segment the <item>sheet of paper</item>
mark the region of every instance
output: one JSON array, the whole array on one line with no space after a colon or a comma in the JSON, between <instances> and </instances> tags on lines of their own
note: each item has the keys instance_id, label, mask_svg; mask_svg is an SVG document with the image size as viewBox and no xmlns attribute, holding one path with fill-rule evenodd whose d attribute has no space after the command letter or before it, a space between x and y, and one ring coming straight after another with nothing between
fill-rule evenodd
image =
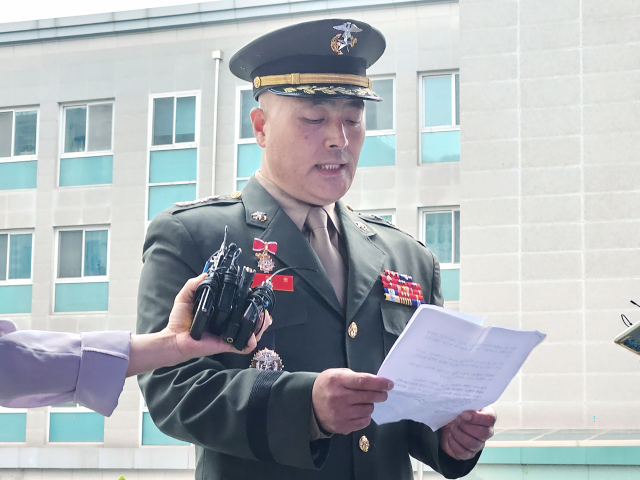
<instances>
[{"instance_id":1,"label":"sheet of paper","mask_svg":"<svg viewBox=\"0 0 640 480\"><path fill-rule=\"evenodd\" d=\"M542 332L511 329L502 327L482 327L480 318L472 322L469 315L431 305L423 305L418 308L380 367L378 375L392 380L395 385L386 402L376 404L372 417L377 424L382 424L407 419L423 423L435 430L445 425L465 410L479 410L496 401L519 370L534 347L547 337Z\"/></svg>"}]
</instances>

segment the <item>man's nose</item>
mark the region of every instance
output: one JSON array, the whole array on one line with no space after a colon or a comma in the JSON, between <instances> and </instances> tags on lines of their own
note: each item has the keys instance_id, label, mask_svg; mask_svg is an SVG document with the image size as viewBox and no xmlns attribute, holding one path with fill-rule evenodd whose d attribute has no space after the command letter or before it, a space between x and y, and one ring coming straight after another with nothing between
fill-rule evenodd
<instances>
[{"instance_id":1,"label":"man's nose","mask_svg":"<svg viewBox=\"0 0 640 480\"><path fill-rule=\"evenodd\" d=\"M343 121L340 119L334 119L336 120L329 121L327 125L327 130L325 143L327 148L332 149L344 149L348 145L348 141L345 130Z\"/></svg>"}]
</instances>

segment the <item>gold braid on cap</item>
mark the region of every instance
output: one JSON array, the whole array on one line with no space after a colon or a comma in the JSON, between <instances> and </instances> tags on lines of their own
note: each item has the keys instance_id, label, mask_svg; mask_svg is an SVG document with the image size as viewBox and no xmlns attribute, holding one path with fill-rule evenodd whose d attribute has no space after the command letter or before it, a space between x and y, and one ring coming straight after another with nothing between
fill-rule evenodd
<instances>
[{"instance_id":1,"label":"gold braid on cap","mask_svg":"<svg viewBox=\"0 0 640 480\"><path fill-rule=\"evenodd\" d=\"M288 85L313 84L341 84L359 86L371 89L372 83L371 78L350 74L308 74L292 73L283 75L256 76L253 81L254 88L259 88L265 86Z\"/></svg>"}]
</instances>

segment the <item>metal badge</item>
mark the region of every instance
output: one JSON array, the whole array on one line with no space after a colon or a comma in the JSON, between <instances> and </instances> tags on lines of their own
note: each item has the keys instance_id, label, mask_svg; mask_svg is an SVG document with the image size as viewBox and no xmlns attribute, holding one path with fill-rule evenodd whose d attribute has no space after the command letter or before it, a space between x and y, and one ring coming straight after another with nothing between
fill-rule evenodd
<instances>
[{"instance_id":1,"label":"metal badge","mask_svg":"<svg viewBox=\"0 0 640 480\"><path fill-rule=\"evenodd\" d=\"M265 242L261 239L257 238L254 238L253 245L253 252L258 252L254 255L259 259L258 266L261 272L265 273L269 273L274 269L275 265L272 258L270 257L269 253L275 255L277 248L277 242Z\"/></svg>"},{"instance_id":2,"label":"metal badge","mask_svg":"<svg viewBox=\"0 0 640 480\"><path fill-rule=\"evenodd\" d=\"M363 232L368 230L368 229L367 225L361 222L355 222L355 225Z\"/></svg>"},{"instance_id":3,"label":"metal badge","mask_svg":"<svg viewBox=\"0 0 640 480\"><path fill-rule=\"evenodd\" d=\"M252 214L251 216L253 220L264 222L268 219L267 215L265 212L257 211L253 213Z\"/></svg>"},{"instance_id":4,"label":"metal badge","mask_svg":"<svg viewBox=\"0 0 640 480\"><path fill-rule=\"evenodd\" d=\"M357 38L353 37L351 32L358 33L364 31L351 22L347 22L338 26L333 26L334 29L342 31L344 33L339 34L332 38L331 43L331 49L339 55L343 55L343 48L349 53L349 47L354 47L357 42Z\"/></svg>"},{"instance_id":5,"label":"metal badge","mask_svg":"<svg viewBox=\"0 0 640 480\"><path fill-rule=\"evenodd\" d=\"M283 363L279 355L275 351L265 348L256 353L253 358L250 365L251 368L256 368L261 370L282 371L284 367L283 368Z\"/></svg>"},{"instance_id":6,"label":"metal badge","mask_svg":"<svg viewBox=\"0 0 640 480\"><path fill-rule=\"evenodd\" d=\"M236 191L231 194L231 198L237 199L242 197L242 192L240 191Z\"/></svg>"}]
</instances>

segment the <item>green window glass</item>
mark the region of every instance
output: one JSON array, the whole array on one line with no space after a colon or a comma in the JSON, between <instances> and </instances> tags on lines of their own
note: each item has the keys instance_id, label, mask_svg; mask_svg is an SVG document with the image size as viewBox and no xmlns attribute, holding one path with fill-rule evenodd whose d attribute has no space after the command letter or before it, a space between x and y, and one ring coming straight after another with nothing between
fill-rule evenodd
<instances>
[{"instance_id":1,"label":"green window glass","mask_svg":"<svg viewBox=\"0 0 640 480\"><path fill-rule=\"evenodd\" d=\"M96 230L92 231L86 231L85 236L84 273L84 276L105 276L107 273L107 260L108 234L108 230Z\"/></svg>"},{"instance_id":2,"label":"green window glass","mask_svg":"<svg viewBox=\"0 0 640 480\"><path fill-rule=\"evenodd\" d=\"M376 135L366 137L360 156L358 166L363 167L388 166L395 165L395 145L396 135Z\"/></svg>"},{"instance_id":3,"label":"green window glass","mask_svg":"<svg viewBox=\"0 0 640 480\"><path fill-rule=\"evenodd\" d=\"M172 207L175 202L194 200L196 199L196 183L189 184L165 185L149 186L148 220L152 220L165 209Z\"/></svg>"},{"instance_id":4,"label":"green window glass","mask_svg":"<svg viewBox=\"0 0 640 480\"><path fill-rule=\"evenodd\" d=\"M149 413L147 412L143 412L142 427L142 445L189 445L188 443L171 437L166 435L159 430L153 421Z\"/></svg>"},{"instance_id":5,"label":"green window glass","mask_svg":"<svg viewBox=\"0 0 640 480\"><path fill-rule=\"evenodd\" d=\"M8 314L31 313L32 295L32 285L6 285L0 284L0 314Z\"/></svg>"},{"instance_id":6,"label":"green window glass","mask_svg":"<svg viewBox=\"0 0 640 480\"><path fill-rule=\"evenodd\" d=\"M55 299L54 312L79 312L108 311L109 282L82 282L80 283L57 283L55 286Z\"/></svg>"},{"instance_id":7,"label":"green window glass","mask_svg":"<svg viewBox=\"0 0 640 480\"><path fill-rule=\"evenodd\" d=\"M460 268L443 268L441 271L441 284L443 295L445 301L459 301L460 297Z\"/></svg>"},{"instance_id":8,"label":"green window glass","mask_svg":"<svg viewBox=\"0 0 640 480\"><path fill-rule=\"evenodd\" d=\"M7 254L8 250L9 234L0 234L0 281L7 279L8 275L7 269L8 267L8 256Z\"/></svg>"},{"instance_id":9,"label":"green window glass","mask_svg":"<svg viewBox=\"0 0 640 480\"><path fill-rule=\"evenodd\" d=\"M0 412L0 442L26 442L26 413L3 412Z\"/></svg>"},{"instance_id":10,"label":"green window glass","mask_svg":"<svg viewBox=\"0 0 640 480\"><path fill-rule=\"evenodd\" d=\"M12 140L13 126L13 114L12 110L7 112L0 112L0 158L5 157L10 157L11 155Z\"/></svg>"},{"instance_id":11,"label":"green window glass","mask_svg":"<svg viewBox=\"0 0 640 480\"><path fill-rule=\"evenodd\" d=\"M181 97L176 99L176 115L175 138L175 143L194 142L195 140L195 127L196 105L195 96L189 97Z\"/></svg>"},{"instance_id":12,"label":"green window glass","mask_svg":"<svg viewBox=\"0 0 640 480\"><path fill-rule=\"evenodd\" d=\"M8 279L31 279L32 241L32 234L10 234L9 257L9 272Z\"/></svg>"},{"instance_id":13,"label":"green window glass","mask_svg":"<svg viewBox=\"0 0 640 480\"><path fill-rule=\"evenodd\" d=\"M427 127L453 125L452 110L452 82L451 75L446 76L428 77L424 77L423 81L424 103L424 126Z\"/></svg>"},{"instance_id":14,"label":"green window glass","mask_svg":"<svg viewBox=\"0 0 640 480\"><path fill-rule=\"evenodd\" d=\"M104 155L102 156L80 157L60 158L60 173L59 186L62 187L88 185L112 184L113 164L113 155Z\"/></svg>"},{"instance_id":15,"label":"green window glass","mask_svg":"<svg viewBox=\"0 0 640 480\"><path fill-rule=\"evenodd\" d=\"M67 108L65 111L65 146L64 153L81 152L85 151L86 139L87 107L81 107Z\"/></svg>"},{"instance_id":16,"label":"green window glass","mask_svg":"<svg viewBox=\"0 0 640 480\"><path fill-rule=\"evenodd\" d=\"M152 145L168 145L173 143L173 129L174 107L174 97L168 97L166 98L158 98L154 99L153 124L153 132Z\"/></svg>"},{"instance_id":17,"label":"green window glass","mask_svg":"<svg viewBox=\"0 0 640 480\"><path fill-rule=\"evenodd\" d=\"M238 163L237 178L246 178L251 176L259 169L262 156L262 148L255 143L250 143L246 144L238 144Z\"/></svg>"},{"instance_id":18,"label":"green window glass","mask_svg":"<svg viewBox=\"0 0 640 480\"><path fill-rule=\"evenodd\" d=\"M0 163L0 190L32 189L36 188L37 180L37 163L36 159L31 161L6 162Z\"/></svg>"},{"instance_id":19,"label":"green window glass","mask_svg":"<svg viewBox=\"0 0 640 480\"><path fill-rule=\"evenodd\" d=\"M455 162L460 161L460 130L451 130L447 131L423 132L421 138L422 163L432 163Z\"/></svg>"},{"instance_id":20,"label":"green window glass","mask_svg":"<svg viewBox=\"0 0 640 480\"><path fill-rule=\"evenodd\" d=\"M104 417L94 412L51 412L49 420L49 442L104 442Z\"/></svg>"},{"instance_id":21,"label":"green window glass","mask_svg":"<svg viewBox=\"0 0 640 480\"><path fill-rule=\"evenodd\" d=\"M460 210L455 210L440 212L424 212L424 243L437 257L441 266L441 282L444 299L448 301L458 301L460 294L460 272L459 268L460 260Z\"/></svg>"},{"instance_id":22,"label":"green window glass","mask_svg":"<svg viewBox=\"0 0 640 480\"><path fill-rule=\"evenodd\" d=\"M19 111L15 113L15 129L14 152L14 156L27 155L34 155L36 151L37 121L37 111Z\"/></svg>"},{"instance_id":23,"label":"green window glass","mask_svg":"<svg viewBox=\"0 0 640 480\"><path fill-rule=\"evenodd\" d=\"M393 79L372 80L372 90L378 94L384 100L381 102L366 102L365 114L367 131L380 130L391 130L394 128L393 119L394 104L393 85Z\"/></svg>"},{"instance_id":24,"label":"green window glass","mask_svg":"<svg viewBox=\"0 0 640 480\"><path fill-rule=\"evenodd\" d=\"M241 139L250 138L254 138L252 122L251 123L250 113L253 108L257 108L259 106L258 102L254 99L252 90L242 90L240 99L241 103L241 114L240 137Z\"/></svg>"},{"instance_id":25,"label":"green window glass","mask_svg":"<svg viewBox=\"0 0 640 480\"><path fill-rule=\"evenodd\" d=\"M165 183L187 181L195 181L197 178L197 148L189 149L164 150L152 151L150 155L149 183Z\"/></svg>"},{"instance_id":26,"label":"green window glass","mask_svg":"<svg viewBox=\"0 0 640 480\"><path fill-rule=\"evenodd\" d=\"M246 185L248 182L248 180L238 180L236 183L236 190L237 190L241 191Z\"/></svg>"}]
</instances>

